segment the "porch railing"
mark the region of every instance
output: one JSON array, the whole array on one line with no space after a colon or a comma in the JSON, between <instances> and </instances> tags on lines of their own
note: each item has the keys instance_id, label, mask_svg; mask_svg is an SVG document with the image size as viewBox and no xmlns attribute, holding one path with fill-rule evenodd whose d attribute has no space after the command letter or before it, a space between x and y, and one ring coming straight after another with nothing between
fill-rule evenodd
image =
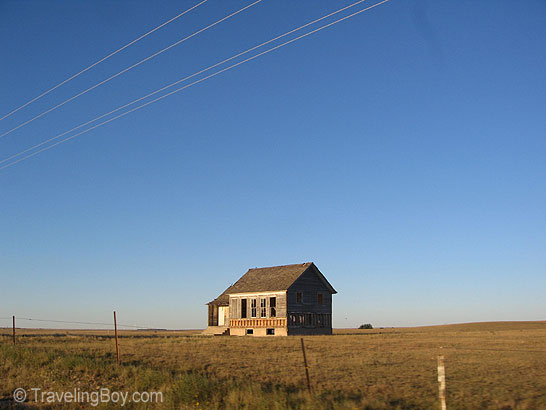
<instances>
[{"instance_id":1,"label":"porch railing","mask_svg":"<svg viewBox=\"0 0 546 410\"><path fill-rule=\"evenodd\" d=\"M286 318L252 318L248 319L230 319L230 328L253 328L266 327L271 328L286 327Z\"/></svg>"}]
</instances>

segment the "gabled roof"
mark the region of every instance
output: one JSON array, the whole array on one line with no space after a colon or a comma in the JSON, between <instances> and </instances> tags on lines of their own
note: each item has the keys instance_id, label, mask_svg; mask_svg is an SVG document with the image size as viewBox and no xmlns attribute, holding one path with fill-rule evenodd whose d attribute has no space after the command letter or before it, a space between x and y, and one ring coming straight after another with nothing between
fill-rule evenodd
<instances>
[{"instance_id":1,"label":"gabled roof","mask_svg":"<svg viewBox=\"0 0 546 410\"><path fill-rule=\"evenodd\" d=\"M228 305L229 301L229 294L258 292L281 291L286 291L303 273L309 269L313 269L331 293L337 293L318 269L311 261L306 263L289 265L249 269L237 282L229 287L217 298L209 303L216 305Z\"/></svg>"}]
</instances>

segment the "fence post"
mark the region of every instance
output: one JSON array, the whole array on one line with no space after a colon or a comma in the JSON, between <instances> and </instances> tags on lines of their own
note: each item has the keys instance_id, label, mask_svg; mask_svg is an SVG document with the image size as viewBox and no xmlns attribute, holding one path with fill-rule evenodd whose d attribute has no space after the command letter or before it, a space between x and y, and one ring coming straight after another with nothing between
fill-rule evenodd
<instances>
[{"instance_id":1,"label":"fence post","mask_svg":"<svg viewBox=\"0 0 546 410\"><path fill-rule=\"evenodd\" d=\"M444 356L440 355L438 358L438 374L439 390L440 410L446 410L446 384L445 373Z\"/></svg>"},{"instance_id":2,"label":"fence post","mask_svg":"<svg viewBox=\"0 0 546 410\"><path fill-rule=\"evenodd\" d=\"M116 315L116 311L113 312L114 318L115 336L116 352L117 358L117 362L118 366L120 365L120 361L119 348L118 339L117 322Z\"/></svg>"},{"instance_id":3,"label":"fence post","mask_svg":"<svg viewBox=\"0 0 546 410\"><path fill-rule=\"evenodd\" d=\"M307 385L309 393L313 392L312 391L311 386L309 373L305 349L303 336L301 339L301 344L303 356L305 371L306 375Z\"/></svg>"},{"instance_id":4,"label":"fence post","mask_svg":"<svg viewBox=\"0 0 546 410\"><path fill-rule=\"evenodd\" d=\"M15 346L16 342L16 328L15 315L12 317L13 321L13 343Z\"/></svg>"}]
</instances>

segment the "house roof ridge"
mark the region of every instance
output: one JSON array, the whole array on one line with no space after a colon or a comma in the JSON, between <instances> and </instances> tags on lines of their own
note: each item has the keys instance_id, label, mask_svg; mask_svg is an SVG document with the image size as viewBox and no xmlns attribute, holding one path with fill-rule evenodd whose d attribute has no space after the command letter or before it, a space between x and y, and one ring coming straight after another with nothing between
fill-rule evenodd
<instances>
[{"instance_id":1,"label":"house roof ridge","mask_svg":"<svg viewBox=\"0 0 546 410\"><path fill-rule=\"evenodd\" d=\"M276 268L290 267L295 266L301 266L314 264L314 262L305 262L301 263L289 264L270 266L259 267L249 268L249 270L267 269Z\"/></svg>"}]
</instances>

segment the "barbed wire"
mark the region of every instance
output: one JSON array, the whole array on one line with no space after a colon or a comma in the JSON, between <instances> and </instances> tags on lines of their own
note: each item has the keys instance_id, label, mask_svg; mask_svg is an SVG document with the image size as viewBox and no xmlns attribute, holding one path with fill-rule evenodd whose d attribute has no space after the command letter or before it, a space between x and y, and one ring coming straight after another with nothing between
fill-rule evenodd
<instances>
[{"instance_id":1,"label":"barbed wire","mask_svg":"<svg viewBox=\"0 0 546 410\"><path fill-rule=\"evenodd\" d=\"M539 353L546 353L546 350L537 350L515 349L506 349L486 348L482 348L460 347L447 347L443 346L441 350L466 350L483 351L504 352L518 352Z\"/></svg>"},{"instance_id":2,"label":"barbed wire","mask_svg":"<svg viewBox=\"0 0 546 410\"><path fill-rule=\"evenodd\" d=\"M27 321L50 323L76 324L85 325L90 325L103 326L114 327L114 323L96 322L79 321L75 321L52 319L46 319L34 318L15 316L16 321L22 320ZM171 329L160 327L150 327L138 325L134 325L118 323L117 326L120 327L126 327L133 328L139 330L170 330L168 331L181 330L179 329ZM0 319L12 319L12 317L0 317Z\"/></svg>"}]
</instances>

